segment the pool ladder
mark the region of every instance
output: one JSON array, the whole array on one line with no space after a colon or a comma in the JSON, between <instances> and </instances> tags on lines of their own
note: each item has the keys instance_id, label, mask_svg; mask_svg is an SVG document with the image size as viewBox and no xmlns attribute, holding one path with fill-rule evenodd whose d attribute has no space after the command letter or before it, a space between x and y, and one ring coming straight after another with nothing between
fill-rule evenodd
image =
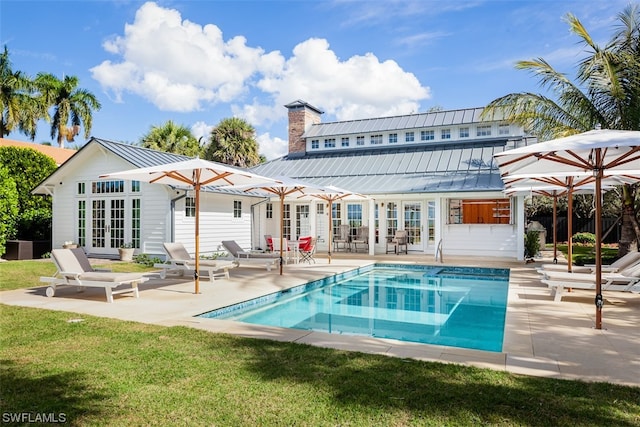
<instances>
[{"instance_id":1,"label":"pool ladder","mask_svg":"<svg viewBox=\"0 0 640 427\"><path fill-rule=\"evenodd\" d=\"M440 259L440 263L443 263L443 252L442 248L443 244L443 240L441 238L440 240L437 247L435 259L438 260L438 256Z\"/></svg>"}]
</instances>

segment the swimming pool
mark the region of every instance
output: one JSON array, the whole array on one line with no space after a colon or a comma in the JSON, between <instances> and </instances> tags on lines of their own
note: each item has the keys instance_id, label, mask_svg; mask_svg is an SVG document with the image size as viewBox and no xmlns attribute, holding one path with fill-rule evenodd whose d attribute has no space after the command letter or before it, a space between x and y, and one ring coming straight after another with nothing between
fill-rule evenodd
<instances>
[{"instance_id":1,"label":"swimming pool","mask_svg":"<svg viewBox=\"0 0 640 427\"><path fill-rule=\"evenodd\" d=\"M385 264L375 264L231 306L204 313L200 317L234 320L247 323L341 334L361 335L406 341L451 346L497 352L502 351L509 279L509 269L503 269Z\"/></svg>"}]
</instances>

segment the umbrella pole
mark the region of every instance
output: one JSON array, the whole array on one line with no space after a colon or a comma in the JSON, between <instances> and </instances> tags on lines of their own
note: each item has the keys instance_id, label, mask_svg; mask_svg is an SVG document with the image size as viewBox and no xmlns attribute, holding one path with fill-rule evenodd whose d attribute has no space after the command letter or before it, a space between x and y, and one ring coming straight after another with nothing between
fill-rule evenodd
<instances>
[{"instance_id":1,"label":"umbrella pole","mask_svg":"<svg viewBox=\"0 0 640 427\"><path fill-rule=\"evenodd\" d=\"M596 294L595 298L596 312L596 329L602 329L602 317L603 297L601 292L602 266L601 252L602 226L601 218L602 214L601 195L601 189L602 169L598 167L595 171L596 176L595 185L596 209L595 234L596 234L595 256L596 272ZM596 158L599 163L601 157L601 149L596 149L597 156Z\"/></svg>"},{"instance_id":2,"label":"umbrella pole","mask_svg":"<svg viewBox=\"0 0 640 427\"><path fill-rule=\"evenodd\" d=\"M199 202L200 184L198 183L194 185L195 191L195 208L196 212L195 231L195 270L194 274L195 286L195 294L200 294L199 283L199 209Z\"/></svg>"},{"instance_id":3,"label":"umbrella pole","mask_svg":"<svg viewBox=\"0 0 640 427\"><path fill-rule=\"evenodd\" d=\"M284 231L284 194L281 194L280 197L280 263L279 274L282 275L283 273L283 243L284 239L283 235Z\"/></svg>"},{"instance_id":4,"label":"umbrella pole","mask_svg":"<svg viewBox=\"0 0 640 427\"><path fill-rule=\"evenodd\" d=\"M572 232L573 202L573 186L570 186L567 194L568 200L567 218L568 236L568 243L567 241L568 249L568 272L572 272Z\"/></svg>"},{"instance_id":5,"label":"umbrella pole","mask_svg":"<svg viewBox=\"0 0 640 427\"><path fill-rule=\"evenodd\" d=\"M557 192L554 191L553 200L553 245L554 251L553 250L554 257L553 261L556 265L557 263L557 201L558 197Z\"/></svg>"}]
</instances>

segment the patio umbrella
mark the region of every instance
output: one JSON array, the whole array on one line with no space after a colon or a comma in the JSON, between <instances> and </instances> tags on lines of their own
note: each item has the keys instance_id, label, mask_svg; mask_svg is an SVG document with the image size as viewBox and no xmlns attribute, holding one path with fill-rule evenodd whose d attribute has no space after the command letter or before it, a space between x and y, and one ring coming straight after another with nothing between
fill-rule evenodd
<instances>
[{"instance_id":1,"label":"patio umbrella","mask_svg":"<svg viewBox=\"0 0 640 427\"><path fill-rule=\"evenodd\" d=\"M180 187L193 188L195 195L195 270L194 274L195 286L195 293L199 294L199 211L200 191L202 187L212 185L244 185L254 182L277 182L277 180L269 178L223 164L209 161L198 158L188 160L149 167L128 170L101 175L100 178L114 178L162 184Z\"/></svg>"},{"instance_id":2,"label":"patio umbrella","mask_svg":"<svg viewBox=\"0 0 640 427\"><path fill-rule=\"evenodd\" d=\"M369 197L344 189L331 185L324 187L325 190L321 192L309 192L308 194L298 197L301 198L308 199L313 198L323 200L327 202L329 206L328 249L328 263L331 264L331 258L332 236L333 235L332 224L331 211L333 203L342 200L346 200L369 199Z\"/></svg>"},{"instance_id":3,"label":"patio umbrella","mask_svg":"<svg viewBox=\"0 0 640 427\"><path fill-rule=\"evenodd\" d=\"M601 221L602 211L602 180L604 176L617 176L636 181L640 175L640 131L608 130L593 130L587 132L505 151L495 155L503 180L524 178L569 177L583 178L591 175L594 179L596 212L595 230L596 240L596 266L595 270L596 284L595 304L596 308L596 329L602 329L602 313L603 301L601 285L602 281L602 264L601 255L602 225Z\"/></svg>"},{"instance_id":4,"label":"patio umbrella","mask_svg":"<svg viewBox=\"0 0 640 427\"><path fill-rule=\"evenodd\" d=\"M264 193L269 196L278 196L280 203L280 269L280 275L283 275L283 267L284 219L284 204L285 198L294 195L303 195L309 192L321 192L325 191L323 187L293 179L286 177L279 177L275 180L271 179L267 181L244 185L236 186L223 186L221 189L233 188L250 192Z\"/></svg>"}]
</instances>

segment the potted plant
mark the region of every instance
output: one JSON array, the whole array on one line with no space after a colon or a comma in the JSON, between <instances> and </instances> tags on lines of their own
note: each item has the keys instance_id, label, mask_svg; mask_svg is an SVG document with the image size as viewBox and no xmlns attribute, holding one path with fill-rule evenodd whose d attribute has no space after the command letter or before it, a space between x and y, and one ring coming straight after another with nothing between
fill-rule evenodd
<instances>
[{"instance_id":1,"label":"potted plant","mask_svg":"<svg viewBox=\"0 0 640 427\"><path fill-rule=\"evenodd\" d=\"M63 245L63 248L66 249L70 249L77 248L78 246L77 244L72 241L65 241Z\"/></svg>"},{"instance_id":2,"label":"potted plant","mask_svg":"<svg viewBox=\"0 0 640 427\"><path fill-rule=\"evenodd\" d=\"M134 251L135 249L132 242L127 242L129 243L124 243L120 246L119 251L120 260L123 261L132 261L133 259Z\"/></svg>"}]
</instances>

